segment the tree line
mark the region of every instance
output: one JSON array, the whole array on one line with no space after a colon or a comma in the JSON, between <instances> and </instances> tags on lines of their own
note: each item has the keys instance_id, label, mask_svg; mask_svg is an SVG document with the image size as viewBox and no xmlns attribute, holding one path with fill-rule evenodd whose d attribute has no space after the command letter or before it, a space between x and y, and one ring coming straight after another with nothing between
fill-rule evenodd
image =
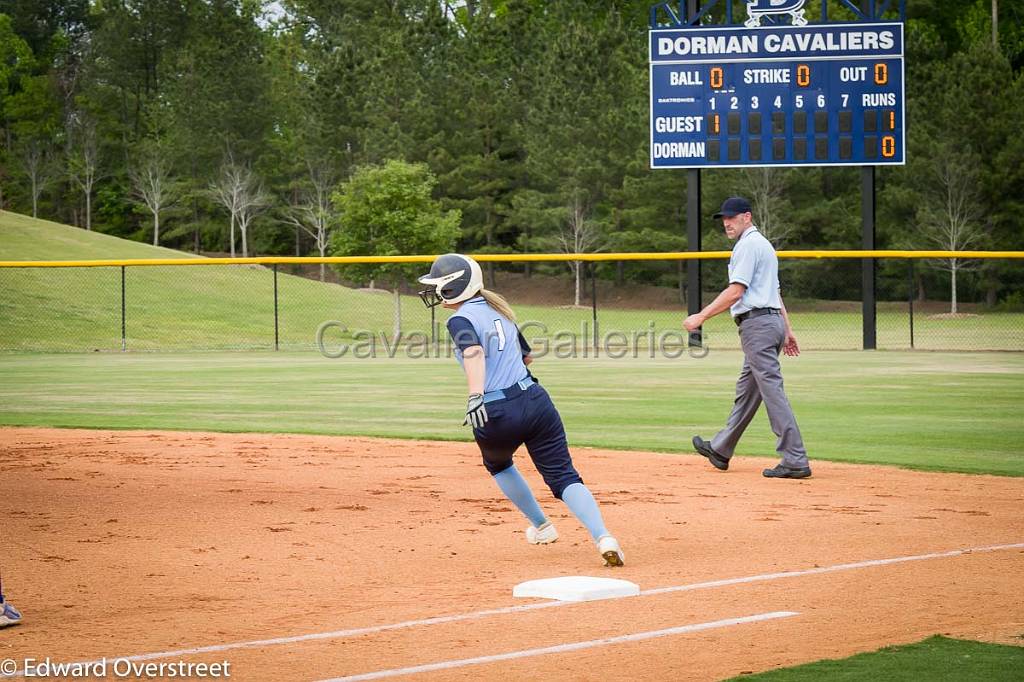
<instances>
[{"instance_id":1,"label":"tree line","mask_svg":"<svg viewBox=\"0 0 1024 682\"><path fill-rule=\"evenodd\" d=\"M178 249L236 255L377 253L386 240L344 218L343 209L360 216L350 184L360 170L390 168L428 190L455 248L477 253L685 250L686 172L649 169L647 36L650 2L574 0L280 0L0 0L0 208ZM1024 0L907 1L907 166L878 169L878 247L1022 250L1021 204L1024 199ZM703 174L703 205L713 208L728 194L745 193L756 203L758 223L779 247L836 249L860 247L860 182L857 168L710 170ZM947 297L959 278L960 298L1018 306L1024 272L1007 262L945 262L916 274L922 296ZM859 281L844 263L825 261L792 269L786 283L796 296L856 299ZM681 287L684 266L665 262L600 265L597 276ZM905 270L885 264L878 284L883 295L906 295ZM729 248L717 225L706 220L704 249Z\"/></svg>"}]
</instances>

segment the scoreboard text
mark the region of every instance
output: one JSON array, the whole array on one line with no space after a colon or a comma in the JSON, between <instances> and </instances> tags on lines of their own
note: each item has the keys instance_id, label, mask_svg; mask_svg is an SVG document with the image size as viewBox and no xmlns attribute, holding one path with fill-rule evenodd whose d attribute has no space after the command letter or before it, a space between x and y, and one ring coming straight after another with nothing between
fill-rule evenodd
<instances>
[{"instance_id":1,"label":"scoreboard text","mask_svg":"<svg viewBox=\"0 0 1024 682\"><path fill-rule=\"evenodd\" d=\"M651 168L694 168L760 166L885 165L905 163L903 23L858 23L754 28L728 27L650 30L651 135L650 154Z\"/></svg>"}]
</instances>

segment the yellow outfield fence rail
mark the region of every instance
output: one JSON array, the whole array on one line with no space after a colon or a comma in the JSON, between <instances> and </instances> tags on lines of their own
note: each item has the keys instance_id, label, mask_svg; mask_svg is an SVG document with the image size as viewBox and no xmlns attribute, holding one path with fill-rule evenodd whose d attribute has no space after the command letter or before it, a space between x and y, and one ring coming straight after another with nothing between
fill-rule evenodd
<instances>
[{"instance_id":1,"label":"yellow outfield fence rail","mask_svg":"<svg viewBox=\"0 0 1024 682\"><path fill-rule=\"evenodd\" d=\"M80 267L237 265L346 264L431 263L438 255L411 255L405 256L293 257L206 258L78 260L54 261L0 261L0 267ZM478 262L504 263L538 262L673 261L729 259L730 251L706 251L702 252L598 253L493 254L471 254ZM1024 251L862 250L783 250L776 252L781 259L814 259L885 258L911 259L1024 259Z\"/></svg>"},{"instance_id":2,"label":"yellow outfield fence rail","mask_svg":"<svg viewBox=\"0 0 1024 682\"><path fill-rule=\"evenodd\" d=\"M435 255L405 256L204 258L0 261L0 352L36 352L264 350L305 351L346 358L435 357L451 354L443 310L425 308L416 294L415 277ZM1024 251L780 250L780 282L802 350L856 350L863 347L862 265L872 259L876 265L876 316L878 350L1024 351ZM702 348L694 349L680 325L687 311L687 269L701 267L704 304L726 285L728 251L711 252L474 254L485 266L485 286L508 296L535 354L562 357L662 357L676 360L740 346L735 328L728 315L720 315L705 325Z\"/></svg>"}]
</instances>

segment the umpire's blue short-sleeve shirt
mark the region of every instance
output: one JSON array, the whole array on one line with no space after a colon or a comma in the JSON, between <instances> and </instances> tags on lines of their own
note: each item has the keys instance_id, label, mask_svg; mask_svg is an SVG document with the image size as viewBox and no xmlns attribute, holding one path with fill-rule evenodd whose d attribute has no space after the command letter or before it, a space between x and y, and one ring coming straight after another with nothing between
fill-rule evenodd
<instances>
[{"instance_id":1,"label":"umpire's blue short-sleeve shirt","mask_svg":"<svg viewBox=\"0 0 1024 682\"><path fill-rule=\"evenodd\" d=\"M778 261L774 248L755 226L750 226L738 239L733 248L728 268L729 282L742 284L747 288L739 301L732 305L730 310L733 317L756 308L781 308L781 299L779 294Z\"/></svg>"}]
</instances>

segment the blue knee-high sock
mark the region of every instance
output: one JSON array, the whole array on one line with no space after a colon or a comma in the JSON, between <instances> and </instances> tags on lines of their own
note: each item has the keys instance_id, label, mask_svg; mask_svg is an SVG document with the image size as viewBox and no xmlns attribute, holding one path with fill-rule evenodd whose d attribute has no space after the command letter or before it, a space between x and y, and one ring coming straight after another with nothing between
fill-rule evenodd
<instances>
[{"instance_id":1,"label":"blue knee-high sock","mask_svg":"<svg viewBox=\"0 0 1024 682\"><path fill-rule=\"evenodd\" d=\"M492 477L506 496L530 521L534 526L538 527L545 523L547 519L527 483L514 465Z\"/></svg>"},{"instance_id":2,"label":"blue knee-high sock","mask_svg":"<svg viewBox=\"0 0 1024 682\"><path fill-rule=\"evenodd\" d=\"M587 529L595 541L608 532L604 524L603 519L596 501L587 487L581 483L574 483L565 488L562 493L562 499L572 512Z\"/></svg>"}]
</instances>

